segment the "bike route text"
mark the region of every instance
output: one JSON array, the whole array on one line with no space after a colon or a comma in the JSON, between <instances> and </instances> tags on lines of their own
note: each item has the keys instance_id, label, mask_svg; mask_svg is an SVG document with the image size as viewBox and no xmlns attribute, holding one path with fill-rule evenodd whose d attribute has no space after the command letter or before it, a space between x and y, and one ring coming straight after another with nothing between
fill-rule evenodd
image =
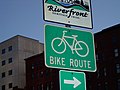
<instances>
[{"instance_id":1,"label":"bike route text","mask_svg":"<svg viewBox=\"0 0 120 90\"><path fill-rule=\"evenodd\" d=\"M87 60L81 60L70 58L69 61L69 67L76 68L89 68L90 70L91 66L91 61ZM66 58L62 57L63 58L59 57L50 56L50 59L49 57L50 60L49 59L51 66L52 65L56 65L61 67L65 67L66 65L65 60L66 62ZM68 63L67 64L68 66Z\"/></svg>"}]
</instances>

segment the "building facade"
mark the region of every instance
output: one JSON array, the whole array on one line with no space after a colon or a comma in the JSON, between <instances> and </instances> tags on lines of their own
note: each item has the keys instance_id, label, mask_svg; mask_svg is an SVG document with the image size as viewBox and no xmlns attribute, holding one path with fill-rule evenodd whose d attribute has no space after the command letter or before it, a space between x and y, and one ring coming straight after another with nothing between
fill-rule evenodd
<instances>
[{"instance_id":1,"label":"building facade","mask_svg":"<svg viewBox=\"0 0 120 90\"><path fill-rule=\"evenodd\" d=\"M97 71L95 73L91 72L92 73L86 73L87 79L87 90L120 90L120 24L113 26L109 28L102 30L102 31L95 34L95 47L96 53L97 67Z\"/></svg>"},{"instance_id":2,"label":"building facade","mask_svg":"<svg viewBox=\"0 0 120 90\"><path fill-rule=\"evenodd\" d=\"M13 90L13 87L24 88L25 88L26 81L25 77L26 73L25 68L25 63L24 59L33 55L43 52L43 44L39 43L39 42L40 41L36 40L22 36L18 35L16 36L15 36L7 40L0 43L0 90Z\"/></svg>"},{"instance_id":3,"label":"building facade","mask_svg":"<svg viewBox=\"0 0 120 90\"><path fill-rule=\"evenodd\" d=\"M44 63L45 63L44 58L44 53L41 53L43 54L39 54L28 58L26 60L25 58L26 66L26 90L60 90L59 87L59 71L60 70L56 69L47 68Z\"/></svg>"}]
</instances>

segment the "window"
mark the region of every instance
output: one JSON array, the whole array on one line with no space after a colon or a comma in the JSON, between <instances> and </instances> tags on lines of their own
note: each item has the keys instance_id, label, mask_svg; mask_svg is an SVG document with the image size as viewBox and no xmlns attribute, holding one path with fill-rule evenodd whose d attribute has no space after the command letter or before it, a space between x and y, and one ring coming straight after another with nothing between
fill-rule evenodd
<instances>
[{"instance_id":1,"label":"window","mask_svg":"<svg viewBox=\"0 0 120 90\"><path fill-rule=\"evenodd\" d=\"M37 90L41 90L41 88L39 84L37 87Z\"/></svg>"},{"instance_id":2,"label":"window","mask_svg":"<svg viewBox=\"0 0 120 90\"><path fill-rule=\"evenodd\" d=\"M36 77L38 80L39 76L39 72L36 72Z\"/></svg>"},{"instance_id":3,"label":"window","mask_svg":"<svg viewBox=\"0 0 120 90\"><path fill-rule=\"evenodd\" d=\"M120 73L120 64L116 64L116 72L119 73Z\"/></svg>"},{"instance_id":4,"label":"window","mask_svg":"<svg viewBox=\"0 0 120 90\"><path fill-rule=\"evenodd\" d=\"M109 90L108 87L108 82L105 82L104 86L105 84L104 89L105 90Z\"/></svg>"},{"instance_id":5,"label":"window","mask_svg":"<svg viewBox=\"0 0 120 90\"><path fill-rule=\"evenodd\" d=\"M104 70L104 76L107 76L106 70L107 71L105 67Z\"/></svg>"},{"instance_id":6,"label":"window","mask_svg":"<svg viewBox=\"0 0 120 90\"><path fill-rule=\"evenodd\" d=\"M98 83L97 86L97 90L103 90L100 88L102 88L100 83Z\"/></svg>"},{"instance_id":7,"label":"window","mask_svg":"<svg viewBox=\"0 0 120 90\"><path fill-rule=\"evenodd\" d=\"M32 90L35 90L34 86L32 86Z\"/></svg>"},{"instance_id":8,"label":"window","mask_svg":"<svg viewBox=\"0 0 120 90\"><path fill-rule=\"evenodd\" d=\"M32 73L32 78L34 81L34 73Z\"/></svg>"},{"instance_id":9,"label":"window","mask_svg":"<svg viewBox=\"0 0 120 90\"><path fill-rule=\"evenodd\" d=\"M116 44L117 42L118 41L116 36L113 36L112 39L113 44Z\"/></svg>"},{"instance_id":10,"label":"window","mask_svg":"<svg viewBox=\"0 0 120 90\"><path fill-rule=\"evenodd\" d=\"M12 63L12 58L9 58L8 61L8 63Z\"/></svg>"},{"instance_id":11,"label":"window","mask_svg":"<svg viewBox=\"0 0 120 90\"><path fill-rule=\"evenodd\" d=\"M34 69L34 65L33 63L31 68Z\"/></svg>"},{"instance_id":12,"label":"window","mask_svg":"<svg viewBox=\"0 0 120 90\"><path fill-rule=\"evenodd\" d=\"M37 90L43 90L43 84L39 84L41 85L38 85Z\"/></svg>"},{"instance_id":13,"label":"window","mask_svg":"<svg viewBox=\"0 0 120 90\"><path fill-rule=\"evenodd\" d=\"M40 90L43 90L43 84L41 85L42 89Z\"/></svg>"},{"instance_id":14,"label":"window","mask_svg":"<svg viewBox=\"0 0 120 90\"><path fill-rule=\"evenodd\" d=\"M47 68L45 72L47 77L48 76L50 75L50 70L48 69Z\"/></svg>"},{"instance_id":15,"label":"window","mask_svg":"<svg viewBox=\"0 0 120 90\"><path fill-rule=\"evenodd\" d=\"M2 90L5 90L5 85L2 85Z\"/></svg>"},{"instance_id":16,"label":"window","mask_svg":"<svg viewBox=\"0 0 120 90\"><path fill-rule=\"evenodd\" d=\"M3 66L7 63L6 62L4 59L2 62L2 66Z\"/></svg>"},{"instance_id":17,"label":"window","mask_svg":"<svg viewBox=\"0 0 120 90\"><path fill-rule=\"evenodd\" d=\"M120 90L120 79L117 80L117 85L118 89L116 90Z\"/></svg>"},{"instance_id":18,"label":"window","mask_svg":"<svg viewBox=\"0 0 120 90\"><path fill-rule=\"evenodd\" d=\"M9 70L8 73L8 75L12 75L12 70Z\"/></svg>"},{"instance_id":19,"label":"window","mask_svg":"<svg viewBox=\"0 0 120 90\"><path fill-rule=\"evenodd\" d=\"M43 77L44 72L42 70L40 73L40 77Z\"/></svg>"},{"instance_id":20,"label":"window","mask_svg":"<svg viewBox=\"0 0 120 90\"><path fill-rule=\"evenodd\" d=\"M117 57L118 57L119 53L118 52L119 50L118 49L114 49L114 56Z\"/></svg>"},{"instance_id":21,"label":"window","mask_svg":"<svg viewBox=\"0 0 120 90\"><path fill-rule=\"evenodd\" d=\"M101 77L100 76L100 70L97 70L97 78Z\"/></svg>"},{"instance_id":22,"label":"window","mask_svg":"<svg viewBox=\"0 0 120 90\"><path fill-rule=\"evenodd\" d=\"M9 83L9 88L12 88L12 83Z\"/></svg>"},{"instance_id":23,"label":"window","mask_svg":"<svg viewBox=\"0 0 120 90\"><path fill-rule=\"evenodd\" d=\"M87 79L90 80L91 80L91 73L87 73Z\"/></svg>"},{"instance_id":24,"label":"window","mask_svg":"<svg viewBox=\"0 0 120 90\"><path fill-rule=\"evenodd\" d=\"M9 52L12 51L12 46L9 46L8 49Z\"/></svg>"},{"instance_id":25,"label":"window","mask_svg":"<svg viewBox=\"0 0 120 90\"><path fill-rule=\"evenodd\" d=\"M50 86L48 82L47 85L47 90L50 90Z\"/></svg>"},{"instance_id":26,"label":"window","mask_svg":"<svg viewBox=\"0 0 120 90\"><path fill-rule=\"evenodd\" d=\"M118 49L114 49L114 52L118 52Z\"/></svg>"},{"instance_id":27,"label":"window","mask_svg":"<svg viewBox=\"0 0 120 90\"><path fill-rule=\"evenodd\" d=\"M98 61L99 60L98 55L97 53L96 55L96 60Z\"/></svg>"},{"instance_id":28,"label":"window","mask_svg":"<svg viewBox=\"0 0 120 90\"><path fill-rule=\"evenodd\" d=\"M2 54L5 54L6 50L4 49L2 49Z\"/></svg>"},{"instance_id":29,"label":"window","mask_svg":"<svg viewBox=\"0 0 120 90\"><path fill-rule=\"evenodd\" d=\"M50 85L51 86L50 90L53 90L53 82L51 82Z\"/></svg>"},{"instance_id":30,"label":"window","mask_svg":"<svg viewBox=\"0 0 120 90\"><path fill-rule=\"evenodd\" d=\"M96 54L96 60L99 61L103 61L104 59L104 55L103 54L99 52L99 53Z\"/></svg>"},{"instance_id":31,"label":"window","mask_svg":"<svg viewBox=\"0 0 120 90\"><path fill-rule=\"evenodd\" d=\"M2 78L6 77L5 76L5 72L2 73Z\"/></svg>"}]
</instances>

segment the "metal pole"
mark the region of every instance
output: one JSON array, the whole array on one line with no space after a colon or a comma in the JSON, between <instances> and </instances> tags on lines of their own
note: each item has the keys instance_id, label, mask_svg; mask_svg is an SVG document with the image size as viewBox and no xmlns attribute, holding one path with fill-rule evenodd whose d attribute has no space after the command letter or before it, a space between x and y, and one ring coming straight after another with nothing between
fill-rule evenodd
<instances>
[{"instance_id":1,"label":"metal pole","mask_svg":"<svg viewBox=\"0 0 120 90\"><path fill-rule=\"evenodd\" d=\"M67 24L65 24L65 27L71 28L71 25Z\"/></svg>"}]
</instances>

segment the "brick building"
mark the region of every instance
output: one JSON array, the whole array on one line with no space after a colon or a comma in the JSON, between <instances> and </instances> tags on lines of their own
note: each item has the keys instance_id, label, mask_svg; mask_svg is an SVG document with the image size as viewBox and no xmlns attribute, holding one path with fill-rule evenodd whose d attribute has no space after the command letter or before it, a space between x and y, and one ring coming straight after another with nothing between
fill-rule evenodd
<instances>
[{"instance_id":1,"label":"brick building","mask_svg":"<svg viewBox=\"0 0 120 90\"><path fill-rule=\"evenodd\" d=\"M120 24L113 26L103 30L95 34L94 38L95 40L95 46L97 67L97 71L95 72L85 72L86 74L86 80L87 85L86 89L89 90L120 90L120 54ZM44 53L42 53L25 59L26 63L26 82L27 80L26 86L27 84L26 89L29 90L59 90L59 70L57 69L50 69L46 67L45 68L44 61Z\"/></svg>"},{"instance_id":2,"label":"brick building","mask_svg":"<svg viewBox=\"0 0 120 90\"><path fill-rule=\"evenodd\" d=\"M51 69L46 67L44 63L44 53L40 54L38 54L34 56L30 57L26 59L25 58L26 66L26 90L59 90L59 70L57 69Z\"/></svg>"},{"instance_id":3,"label":"brick building","mask_svg":"<svg viewBox=\"0 0 120 90\"><path fill-rule=\"evenodd\" d=\"M102 31L95 34L95 45L97 65L97 72L93 73L87 73L87 90L120 90L120 24L113 26L109 28L102 30Z\"/></svg>"}]
</instances>

